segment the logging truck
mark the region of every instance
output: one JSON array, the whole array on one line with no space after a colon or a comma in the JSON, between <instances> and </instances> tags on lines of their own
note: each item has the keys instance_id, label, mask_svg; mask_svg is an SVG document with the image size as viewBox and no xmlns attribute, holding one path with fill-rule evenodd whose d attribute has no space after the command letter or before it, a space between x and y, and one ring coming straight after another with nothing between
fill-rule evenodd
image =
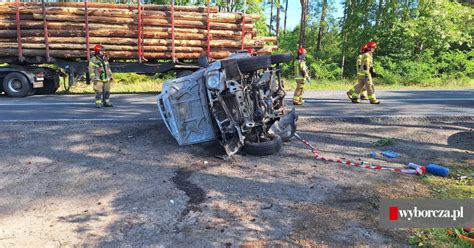
<instances>
[{"instance_id":1,"label":"logging truck","mask_svg":"<svg viewBox=\"0 0 474 248\"><path fill-rule=\"evenodd\" d=\"M59 88L60 76L64 77L66 86L74 85L78 80L85 79L88 83L88 72L87 67L94 44L102 44L105 48L113 72L151 74L176 71L178 77L186 75L200 68L198 61L203 57L213 59L223 59L233 53L251 48L262 53L270 53L276 49L276 39L272 37L257 37L255 21L259 19L258 15L239 13L222 13L214 6L175 6L174 1L170 1L170 5L136 4L116 4L83 2L23 2L17 1L0 3L0 90L11 96L20 97L32 94L52 94Z\"/></svg>"}]
</instances>

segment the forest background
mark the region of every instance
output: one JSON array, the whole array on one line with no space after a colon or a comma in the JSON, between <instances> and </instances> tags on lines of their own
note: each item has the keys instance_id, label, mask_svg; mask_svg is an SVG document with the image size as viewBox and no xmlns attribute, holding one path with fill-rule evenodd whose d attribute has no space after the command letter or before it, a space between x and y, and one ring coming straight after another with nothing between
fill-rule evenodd
<instances>
[{"instance_id":1,"label":"forest background","mask_svg":"<svg viewBox=\"0 0 474 248\"><path fill-rule=\"evenodd\" d=\"M337 2L332 0L217 0L210 3L220 7L221 11L255 13L262 16L257 26L260 35L273 35L279 38L280 51L295 54L298 47L303 46L308 51L307 62L313 80L317 81L350 79L355 77L355 60L362 44L372 40L379 43L374 55L375 59L376 83L389 84L440 86L454 82L462 83L471 82L474 77L474 52L472 48L474 33L474 1L424 0L349 0ZM205 5L207 0L176 0L176 4L185 5ZM294 65L286 65L284 69L284 76L291 78L294 74ZM288 25L289 19L293 19L299 18L299 24L292 28ZM298 4L299 16L295 16L293 11L289 14L288 9ZM167 4L168 0L152 0L151 3Z\"/></svg>"}]
</instances>

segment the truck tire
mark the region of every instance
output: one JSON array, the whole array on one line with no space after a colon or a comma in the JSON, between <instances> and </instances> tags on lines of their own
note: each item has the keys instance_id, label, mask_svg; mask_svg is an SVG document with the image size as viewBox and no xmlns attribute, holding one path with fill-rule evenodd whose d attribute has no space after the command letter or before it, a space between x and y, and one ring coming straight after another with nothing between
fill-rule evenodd
<instances>
[{"instance_id":1,"label":"truck tire","mask_svg":"<svg viewBox=\"0 0 474 248\"><path fill-rule=\"evenodd\" d=\"M286 63L291 62L293 58L291 54L287 53L282 53L284 54L275 54L271 55L271 64L275 64Z\"/></svg>"},{"instance_id":2,"label":"truck tire","mask_svg":"<svg viewBox=\"0 0 474 248\"><path fill-rule=\"evenodd\" d=\"M2 86L6 94L11 97L24 97L28 95L32 92L32 86L26 76L18 72L11 72L5 76Z\"/></svg>"},{"instance_id":3,"label":"truck tire","mask_svg":"<svg viewBox=\"0 0 474 248\"><path fill-rule=\"evenodd\" d=\"M265 69L271 67L271 57L267 55L265 56L258 56L243 58L238 59L237 62L239 70L243 73L257 71L255 70Z\"/></svg>"},{"instance_id":4,"label":"truck tire","mask_svg":"<svg viewBox=\"0 0 474 248\"><path fill-rule=\"evenodd\" d=\"M283 143L281 137L277 135L271 134L270 134L267 141L261 142L260 143L256 142L245 142L244 146L243 147L243 151L251 155L262 156L271 155L278 152L281 148Z\"/></svg>"},{"instance_id":5,"label":"truck tire","mask_svg":"<svg viewBox=\"0 0 474 248\"><path fill-rule=\"evenodd\" d=\"M56 73L48 73L45 78L44 81L44 87L42 88L36 89L36 94L44 95L48 94L52 94L54 93L58 90L59 86L59 75Z\"/></svg>"}]
</instances>

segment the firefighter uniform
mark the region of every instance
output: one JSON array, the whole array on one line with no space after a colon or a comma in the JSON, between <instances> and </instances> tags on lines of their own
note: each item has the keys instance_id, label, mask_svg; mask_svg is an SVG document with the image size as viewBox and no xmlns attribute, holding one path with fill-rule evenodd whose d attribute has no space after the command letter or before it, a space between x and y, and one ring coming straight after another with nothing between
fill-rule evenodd
<instances>
[{"instance_id":1,"label":"firefighter uniform","mask_svg":"<svg viewBox=\"0 0 474 248\"><path fill-rule=\"evenodd\" d=\"M371 71L373 71L373 61L372 52L376 47L376 42L369 42L367 45L367 50L361 55L360 60L360 64L358 64L357 73L358 83L347 93L351 93L351 99L353 103L359 103L360 101L359 97L364 88L367 90L368 98L371 104L379 104L380 102L376 99L374 87L372 79Z\"/></svg>"},{"instance_id":2,"label":"firefighter uniform","mask_svg":"<svg viewBox=\"0 0 474 248\"><path fill-rule=\"evenodd\" d=\"M94 84L95 96L96 107L100 108L103 104L104 107L113 107L109 100L110 96L110 90L112 81L113 83L113 78L109 63L106 57L98 53L90 58L89 65L89 73L91 80Z\"/></svg>"},{"instance_id":3,"label":"firefighter uniform","mask_svg":"<svg viewBox=\"0 0 474 248\"><path fill-rule=\"evenodd\" d=\"M358 74L360 71L362 60L362 55L364 50L363 50L364 48L361 49L361 54L358 55L356 62L356 68ZM367 91L368 90L364 87L360 95L361 100L368 100ZM352 100L352 96L354 92L354 87L351 89L346 93L349 99Z\"/></svg>"},{"instance_id":4,"label":"firefighter uniform","mask_svg":"<svg viewBox=\"0 0 474 248\"><path fill-rule=\"evenodd\" d=\"M294 93L293 100L293 104L296 105L302 105L304 101L302 96L304 92L304 84L309 81L309 76L308 69L305 62L304 58L305 57L300 55L298 58L298 63L297 74L295 80L297 85Z\"/></svg>"},{"instance_id":5,"label":"firefighter uniform","mask_svg":"<svg viewBox=\"0 0 474 248\"><path fill-rule=\"evenodd\" d=\"M360 102L359 97L361 92L364 88L367 89L368 98L371 104L375 104L379 103L375 96L375 92L371 74L370 70L371 71L373 67L373 59L371 53L367 52L362 55L361 62L357 73L358 83L351 89L352 93L352 102L356 103Z\"/></svg>"}]
</instances>

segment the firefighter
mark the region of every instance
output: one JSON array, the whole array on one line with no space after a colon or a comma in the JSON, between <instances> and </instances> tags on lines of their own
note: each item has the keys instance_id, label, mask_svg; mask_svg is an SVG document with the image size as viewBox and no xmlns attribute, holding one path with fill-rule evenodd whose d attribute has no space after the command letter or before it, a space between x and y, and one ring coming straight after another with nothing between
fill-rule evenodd
<instances>
[{"instance_id":1,"label":"firefighter","mask_svg":"<svg viewBox=\"0 0 474 248\"><path fill-rule=\"evenodd\" d=\"M357 73L361 72L360 71L362 59L362 55L367 52L367 44L365 44L360 48L358 58L357 56L356 67ZM360 99L363 100L368 100L367 91L366 87L364 87L360 96ZM354 88L352 88L346 93L349 99L352 100L352 95L354 92Z\"/></svg>"},{"instance_id":2,"label":"firefighter","mask_svg":"<svg viewBox=\"0 0 474 248\"><path fill-rule=\"evenodd\" d=\"M297 86L296 87L293 98L293 104L296 105L302 105L304 101L303 100L302 96L304 92L304 84L310 80L308 70L305 61L306 49L304 48L300 48L297 50L298 58L297 56L297 61L298 65L296 78L295 78Z\"/></svg>"},{"instance_id":3,"label":"firefighter","mask_svg":"<svg viewBox=\"0 0 474 248\"><path fill-rule=\"evenodd\" d=\"M360 103L360 99L361 92L365 87L367 90L369 102L372 104L380 104L380 102L376 99L372 77L371 73L373 72L373 59L372 55L374 51L377 47L377 43L372 41L366 44L366 48L364 53L363 53L361 58L361 62L359 66L357 76L359 82L348 92L351 92L351 101L354 103Z\"/></svg>"},{"instance_id":4,"label":"firefighter","mask_svg":"<svg viewBox=\"0 0 474 248\"><path fill-rule=\"evenodd\" d=\"M96 107L101 108L102 106L107 107L113 107L109 100L110 96L110 92L111 84L113 81L112 71L111 71L107 56L104 53L104 47L98 43L94 48L94 56L91 57L89 63L89 72L90 78L94 86Z\"/></svg>"}]
</instances>

